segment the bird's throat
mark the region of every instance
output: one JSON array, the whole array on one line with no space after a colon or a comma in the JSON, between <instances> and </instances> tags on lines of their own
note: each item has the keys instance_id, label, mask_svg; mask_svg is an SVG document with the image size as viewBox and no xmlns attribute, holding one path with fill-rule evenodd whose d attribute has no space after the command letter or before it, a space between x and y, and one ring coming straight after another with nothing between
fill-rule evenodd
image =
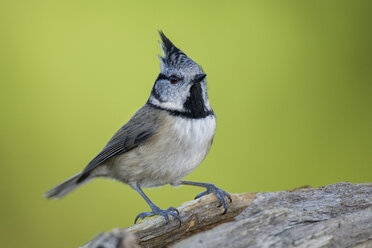
<instances>
[{"instance_id":1,"label":"bird's throat","mask_svg":"<svg viewBox=\"0 0 372 248\"><path fill-rule=\"evenodd\" d=\"M186 100L184 104L184 109L191 114L195 118L202 118L208 115L211 111L206 108L205 103L203 96L203 91L202 87L200 83L196 83L192 85L190 89L190 93Z\"/></svg>"}]
</instances>

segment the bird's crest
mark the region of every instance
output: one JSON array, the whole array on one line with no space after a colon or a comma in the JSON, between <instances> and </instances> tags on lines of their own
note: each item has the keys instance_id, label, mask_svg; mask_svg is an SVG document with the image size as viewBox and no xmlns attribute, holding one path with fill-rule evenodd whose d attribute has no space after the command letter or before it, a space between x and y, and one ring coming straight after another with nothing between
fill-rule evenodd
<instances>
[{"instance_id":1,"label":"bird's crest","mask_svg":"<svg viewBox=\"0 0 372 248\"><path fill-rule=\"evenodd\" d=\"M160 39L161 37L161 42L159 42L161 48L163 52L163 57L159 55L159 59L165 64L169 66L172 66L177 68L182 67L182 63L183 65L186 61L186 64L189 64L192 60L183 52L178 48L166 37L162 31L159 31Z\"/></svg>"}]
</instances>

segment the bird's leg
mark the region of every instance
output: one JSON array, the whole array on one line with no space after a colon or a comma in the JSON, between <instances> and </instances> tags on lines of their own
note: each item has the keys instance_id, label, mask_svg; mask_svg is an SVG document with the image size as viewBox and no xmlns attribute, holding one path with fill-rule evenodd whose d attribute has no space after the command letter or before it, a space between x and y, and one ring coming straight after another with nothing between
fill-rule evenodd
<instances>
[{"instance_id":1,"label":"bird's leg","mask_svg":"<svg viewBox=\"0 0 372 248\"><path fill-rule=\"evenodd\" d=\"M220 204L218 207L224 206L224 210L223 214L227 213L228 205L226 198L228 198L230 203L232 202L232 198L231 198L230 194L223 190L217 187L213 184L209 183L204 183L188 181L181 181L181 184L186 185L190 185L194 186L205 187L206 189L207 190L199 194L194 198L197 199L205 195L207 195L211 193L215 194L216 196L219 200Z\"/></svg>"},{"instance_id":2,"label":"bird's leg","mask_svg":"<svg viewBox=\"0 0 372 248\"><path fill-rule=\"evenodd\" d=\"M140 194L148 204L150 207L152 211L150 212L143 212L137 215L135 219L135 224L137 222L138 218L144 219L144 218L156 215L160 215L164 217L166 221L166 225L169 221L169 219L168 215L172 216L179 221L179 225L181 226L181 220L179 216L179 212L176 208L172 207L167 208L169 209L163 210L161 209L154 204L145 194L140 187L136 184L131 184L130 186Z\"/></svg>"}]
</instances>

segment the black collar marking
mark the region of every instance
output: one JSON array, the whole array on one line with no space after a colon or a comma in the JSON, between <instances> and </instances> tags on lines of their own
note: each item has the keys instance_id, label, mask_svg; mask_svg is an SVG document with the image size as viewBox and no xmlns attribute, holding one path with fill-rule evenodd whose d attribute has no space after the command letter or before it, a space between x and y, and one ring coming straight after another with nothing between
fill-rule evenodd
<instances>
[{"instance_id":1,"label":"black collar marking","mask_svg":"<svg viewBox=\"0 0 372 248\"><path fill-rule=\"evenodd\" d=\"M195 113L189 112L185 112L176 110L172 110L157 106L148 101L147 104L148 105L154 108L168 112L170 115L177 116L185 118L196 119L200 119L204 118L208 116L214 116L214 114L213 110L207 111L206 111L201 115L196 115Z\"/></svg>"}]
</instances>

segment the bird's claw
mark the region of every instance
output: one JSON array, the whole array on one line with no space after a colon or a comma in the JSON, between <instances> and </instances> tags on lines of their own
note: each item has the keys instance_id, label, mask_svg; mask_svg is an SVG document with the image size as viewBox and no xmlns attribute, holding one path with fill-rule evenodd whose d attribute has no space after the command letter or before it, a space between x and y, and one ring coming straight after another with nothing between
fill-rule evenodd
<instances>
[{"instance_id":1,"label":"bird's claw","mask_svg":"<svg viewBox=\"0 0 372 248\"><path fill-rule=\"evenodd\" d=\"M219 188L212 184L208 184L205 186L207 190L203 192L198 194L195 198L196 199L200 198L211 193L212 193L218 198L219 202L218 208L219 207L224 206L224 210L223 214L227 214L226 213L228 209L228 204L226 198L228 199L231 204L232 200L232 199L230 194L223 190Z\"/></svg>"},{"instance_id":2,"label":"bird's claw","mask_svg":"<svg viewBox=\"0 0 372 248\"><path fill-rule=\"evenodd\" d=\"M137 215L134 222L136 225L136 223L139 218L144 219L144 218L153 216L158 215L163 216L165 219L167 225L169 221L169 216L167 215L170 215L174 217L174 219L177 219L179 223L179 226L181 226L181 219L179 216L179 212L176 208L172 207L167 208L169 209L163 210L161 209L155 206L156 207L153 207L151 212L143 212Z\"/></svg>"}]
</instances>

